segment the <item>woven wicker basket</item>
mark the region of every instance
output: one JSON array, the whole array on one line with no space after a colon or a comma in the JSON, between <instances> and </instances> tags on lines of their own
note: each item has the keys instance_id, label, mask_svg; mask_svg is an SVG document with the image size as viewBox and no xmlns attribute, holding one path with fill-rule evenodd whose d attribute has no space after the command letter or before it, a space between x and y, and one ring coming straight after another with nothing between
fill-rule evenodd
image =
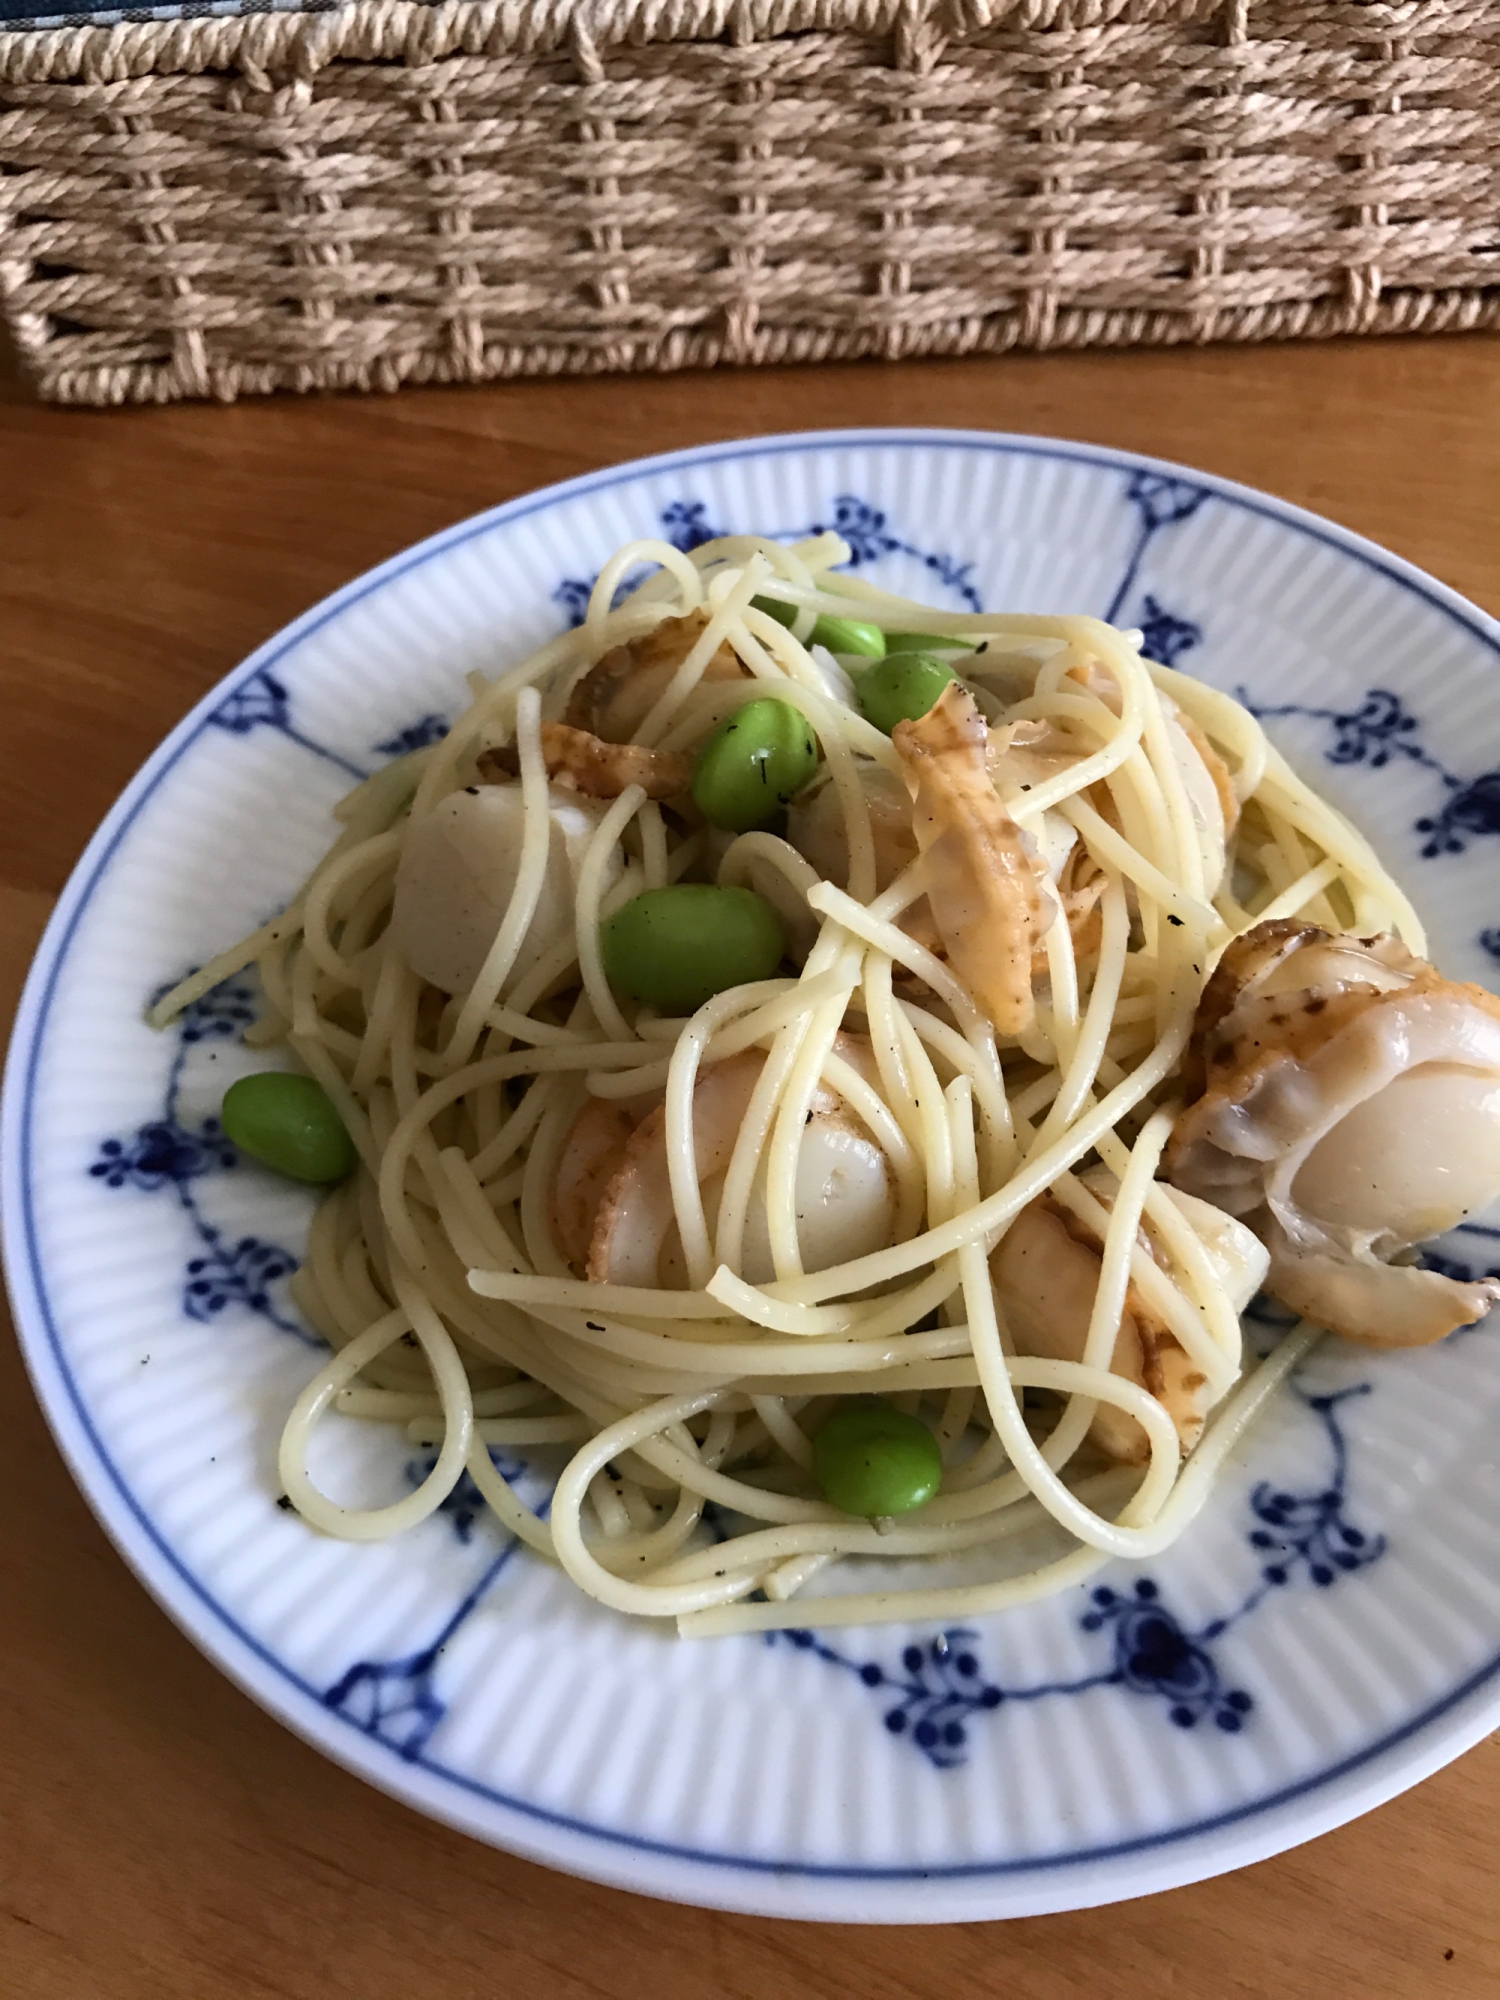
<instances>
[{"instance_id":1,"label":"woven wicker basket","mask_svg":"<svg viewBox=\"0 0 1500 2000\"><path fill-rule=\"evenodd\" d=\"M525 374L1093 344L1470 328L1500 320L1500 7L1490 0L503 0L361 0L339 9L0 32L0 281L14 338L40 392L65 401L108 402Z\"/></svg>"}]
</instances>

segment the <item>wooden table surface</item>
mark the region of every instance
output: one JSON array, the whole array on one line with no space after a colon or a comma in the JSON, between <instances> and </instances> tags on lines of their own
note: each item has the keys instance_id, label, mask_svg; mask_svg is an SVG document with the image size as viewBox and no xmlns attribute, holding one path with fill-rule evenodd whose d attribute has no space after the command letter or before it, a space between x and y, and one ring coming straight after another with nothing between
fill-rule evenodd
<instances>
[{"instance_id":1,"label":"wooden table surface","mask_svg":"<svg viewBox=\"0 0 1500 2000\"><path fill-rule=\"evenodd\" d=\"M221 1678L151 1602L107 1544L57 1458L11 1343L0 1340L0 2000L481 2000L620 1996L620 2000L947 2000L995 1993L1014 2000L1493 2000L1500 1988L1500 1905L1495 1894L1497 1737L1399 1801L1319 1841L1238 1875L1110 1909L995 1925L875 1930L771 1922L668 1907L559 1876L433 1826L321 1759ZM1374 537L1500 612L1500 340L1466 339L1174 353L1036 357L416 391L398 397L86 413L36 408L12 381L0 391L0 1003L11 1006L46 914L96 821L160 737L212 683L276 628L355 573L465 515L534 487L639 454L754 433L835 425L938 424L1040 432L1161 453L1274 491Z\"/></svg>"}]
</instances>

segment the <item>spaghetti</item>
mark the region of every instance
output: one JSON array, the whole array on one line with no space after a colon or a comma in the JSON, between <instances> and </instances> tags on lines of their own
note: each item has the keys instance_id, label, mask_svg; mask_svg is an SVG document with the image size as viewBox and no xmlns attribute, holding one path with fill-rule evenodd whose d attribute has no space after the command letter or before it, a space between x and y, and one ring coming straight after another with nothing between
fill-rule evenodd
<instances>
[{"instance_id":1,"label":"spaghetti","mask_svg":"<svg viewBox=\"0 0 1500 2000\"><path fill-rule=\"evenodd\" d=\"M279 1452L284 1489L308 1523L334 1536L374 1541L427 1518L467 1472L502 1524L602 1603L703 1633L977 1615L1065 1588L1108 1560L1156 1554L1193 1520L1225 1455L1316 1334L1307 1322L1246 1374L1236 1289L1198 1211L1156 1177L1203 985L1230 939L1274 917L1423 941L1414 913L1360 836L1291 774L1241 705L1140 655L1136 636L1086 618L947 614L891 596L844 570L848 549L831 533L790 547L736 536L684 553L657 540L631 543L599 575L584 623L490 683L474 677L472 706L443 741L387 766L339 804L340 836L285 913L181 984L153 1013L158 1025L226 976L255 964L269 1010L253 1036L288 1048L338 1107L360 1164L319 1206L294 1295L334 1352L292 1409ZM667 1017L611 984L600 929L642 893L695 882L752 890L780 914L791 963ZM821 761L782 830L720 833L667 784L717 726L768 693L801 713ZM942 1488L910 1517L863 1520L830 1505L814 1476L816 1432L837 1398L877 1394L928 1424L942 1449ZM886 735L861 713L849 661L816 643L820 618L915 633L958 680L928 717ZM326 1412L396 1426L437 1456L415 1492L370 1511L339 1506L309 1476L308 1443ZM1026 1283L1007 1292L1007 1259L1046 1228L1095 1259L1079 1349L1064 1356L1025 1334ZM495 1467L497 1449L567 1454L544 1519ZM470 865L459 834L482 817L507 857L501 878ZM852 1224L829 1195L824 1241L808 1219L807 1186L846 1191L868 1168ZM1157 1328L1152 1368L1120 1365L1125 1322ZM1029 1565L1014 1555L1041 1526L1073 1546ZM414 964L423 930L453 962L442 979ZM882 1566L857 1578L829 1567L854 1556ZM1174 1410L1164 1353L1193 1411Z\"/></svg>"}]
</instances>

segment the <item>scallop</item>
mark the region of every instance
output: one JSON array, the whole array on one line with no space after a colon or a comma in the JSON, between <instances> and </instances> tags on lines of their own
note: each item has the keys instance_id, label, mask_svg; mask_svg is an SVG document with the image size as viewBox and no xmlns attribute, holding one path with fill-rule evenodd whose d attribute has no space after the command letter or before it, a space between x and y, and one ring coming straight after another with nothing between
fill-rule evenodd
<instances>
[{"instance_id":1,"label":"scallop","mask_svg":"<svg viewBox=\"0 0 1500 2000\"><path fill-rule=\"evenodd\" d=\"M1102 1244L1097 1235L1050 1194L1042 1194L1022 1211L991 1255L990 1268L996 1298L1017 1353L1067 1361L1082 1359L1101 1270ZM1185 1454L1199 1441L1210 1406L1207 1380L1175 1337L1130 1286L1109 1363L1111 1372L1148 1390L1169 1412ZM1216 1274L1241 1312L1266 1278L1267 1252L1249 1228L1207 1203L1173 1189L1169 1196L1200 1239ZM1150 1454L1146 1432L1129 1413L1101 1402L1090 1427L1090 1439L1112 1460L1143 1464ZM1106 1169L1096 1167L1081 1178L1106 1209L1113 1205L1118 1183ZM1138 1241L1157 1261L1163 1261L1144 1226Z\"/></svg>"},{"instance_id":2,"label":"scallop","mask_svg":"<svg viewBox=\"0 0 1500 2000\"><path fill-rule=\"evenodd\" d=\"M842 804L827 764L788 807L787 839L826 880L847 888L849 859ZM868 807L875 850L877 891L885 889L917 856L917 842L912 826L910 799L900 777L871 761L859 758L855 766Z\"/></svg>"},{"instance_id":3,"label":"scallop","mask_svg":"<svg viewBox=\"0 0 1500 2000\"><path fill-rule=\"evenodd\" d=\"M1482 1317L1500 1297L1498 1281L1463 1282L1415 1265L1415 1245L1453 1228L1500 1196L1500 1000L1477 986L1450 982L1392 938L1354 938L1291 920L1260 925L1230 945L1200 1002L1187 1068L1192 1100L1178 1119L1166 1157L1172 1184L1211 1201L1254 1226L1270 1253L1269 1290L1290 1309L1348 1338L1385 1346L1424 1345Z\"/></svg>"},{"instance_id":4,"label":"scallop","mask_svg":"<svg viewBox=\"0 0 1500 2000\"><path fill-rule=\"evenodd\" d=\"M393 939L415 972L448 993L465 993L473 986L506 915L516 883L525 825L525 808L520 784L482 785L454 793L408 830L396 875L391 923ZM577 877L584 854L609 806L571 791L549 790L550 846L540 896L510 976L514 981L573 929ZM621 864L618 848L605 872L605 889L619 875Z\"/></svg>"},{"instance_id":5,"label":"scallop","mask_svg":"<svg viewBox=\"0 0 1500 2000\"><path fill-rule=\"evenodd\" d=\"M591 1102L583 1108L564 1142L553 1192L552 1222L560 1249L595 1282L676 1289L686 1285L668 1165L665 1113L659 1102L637 1121ZM897 1204L894 1175L886 1154L835 1091L821 1085L815 1093L799 1151L794 1193L798 1240L804 1266L810 1273L871 1253L893 1241ZM741 1125L765 1060L756 1050L710 1065L699 1077L693 1105L694 1151L706 1213L712 1228ZM740 1275L757 1285L775 1278L763 1190L757 1183L749 1205ZM874 1073L868 1045L862 1038L840 1035L835 1049L868 1076Z\"/></svg>"}]
</instances>

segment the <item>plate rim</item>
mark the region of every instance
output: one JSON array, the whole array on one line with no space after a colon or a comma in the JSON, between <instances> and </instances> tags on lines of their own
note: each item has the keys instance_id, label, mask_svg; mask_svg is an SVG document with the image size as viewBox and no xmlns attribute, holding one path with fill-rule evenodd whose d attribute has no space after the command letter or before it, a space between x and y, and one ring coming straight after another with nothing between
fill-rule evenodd
<instances>
[{"instance_id":1,"label":"plate rim","mask_svg":"<svg viewBox=\"0 0 1500 2000\"><path fill-rule=\"evenodd\" d=\"M429 1756L405 1760L326 1708L317 1690L252 1634L189 1568L135 1496L100 1435L69 1367L46 1290L29 1169L40 1047L76 929L133 822L227 696L366 598L465 543L547 509L662 473L690 471L724 460L842 449L982 450L1186 480L1227 501L1308 535L1428 602L1500 658L1500 622L1418 566L1333 521L1232 479L1148 454L1039 435L943 428L874 426L721 440L607 466L524 494L441 529L350 580L273 634L209 689L136 771L76 861L36 951L10 1038L0 1136L0 1195L7 1280L20 1345L36 1397L75 1483L128 1567L210 1662L303 1741L389 1795L459 1830L552 1866L646 1894L763 1914L849 1921L937 1921L1076 1908L1177 1886L1283 1851L1372 1809L1462 1754L1500 1722L1500 1651L1436 1702L1337 1763L1255 1800L1177 1827L1097 1847L1023 1859L885 1867L714 1853L590 1823L499 1791ZM1081 1874L1092 1867L1110 1877L1087 1888ZM1318 1807L1290 1818L1292 1808L1316 1794Z\"/></svg>"}]
</instances>

